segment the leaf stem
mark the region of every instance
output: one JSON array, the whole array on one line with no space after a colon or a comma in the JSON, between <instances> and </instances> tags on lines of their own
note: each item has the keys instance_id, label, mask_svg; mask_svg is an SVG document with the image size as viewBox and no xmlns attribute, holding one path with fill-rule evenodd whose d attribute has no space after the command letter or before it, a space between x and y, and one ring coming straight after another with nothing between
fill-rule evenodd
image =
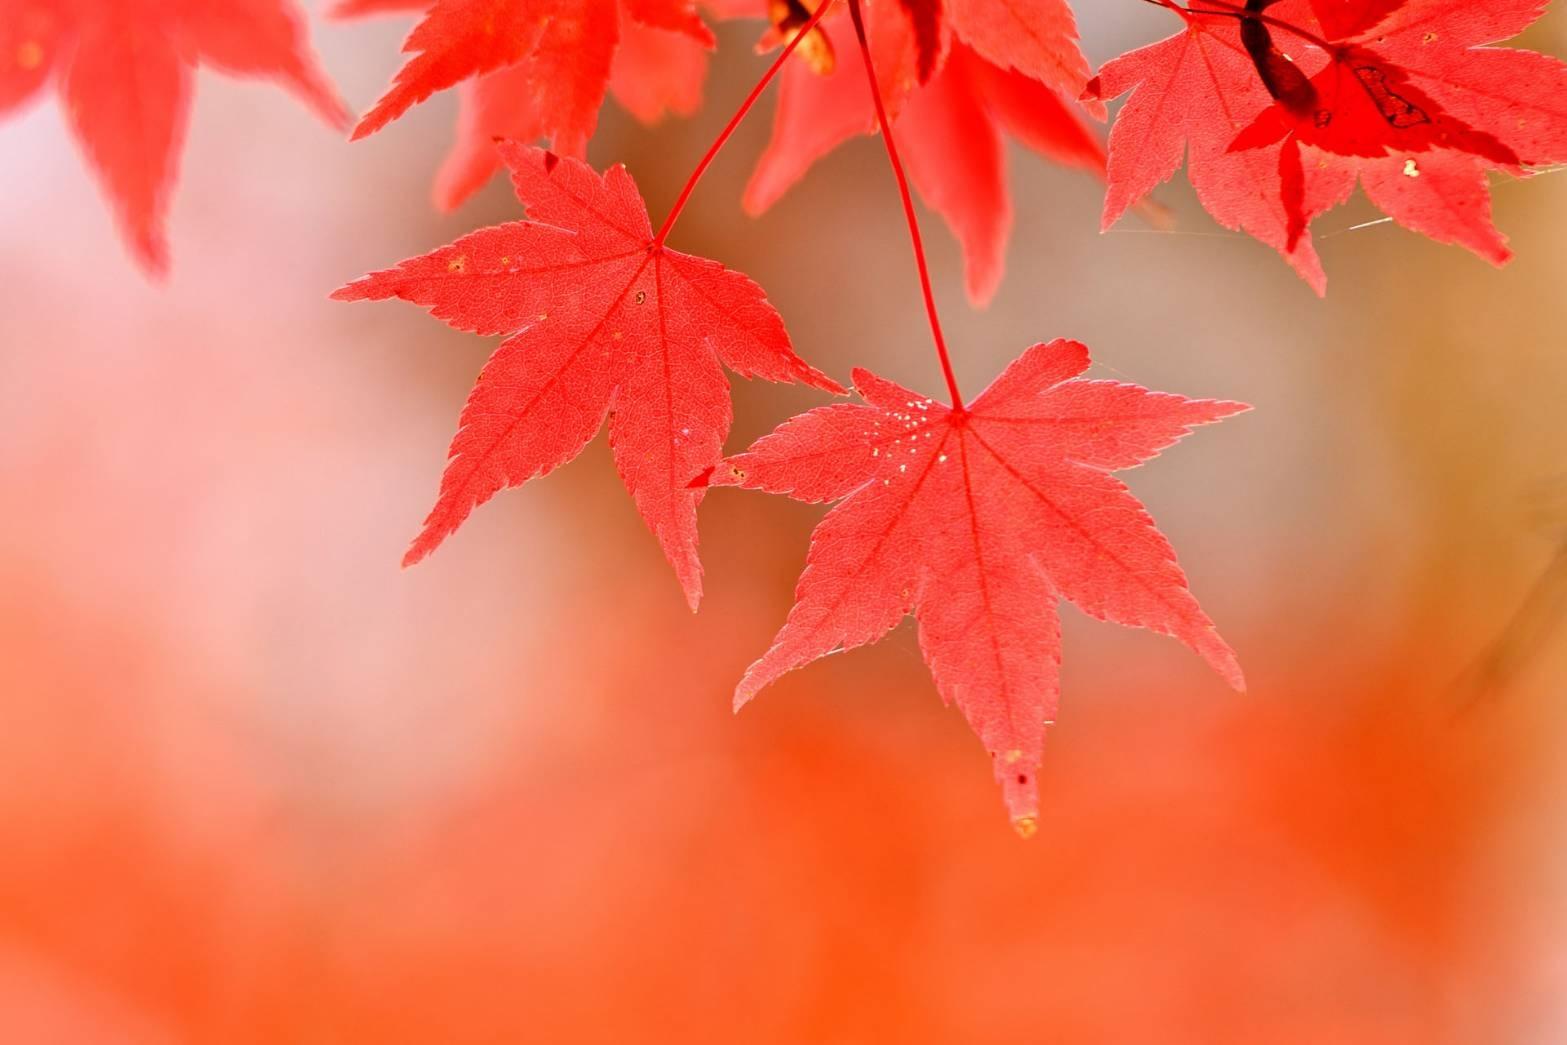
<instances>
[{"instance_id":1,"label":"leaf stem","mask_svg":"<svg viewBox=\"0 0 1567 1045\"><path fill-rule=\"evenodd\" d=\"M793 35L764 75L747 96L707 151L691 175L654 239L654 246L662 247L703 176L768 86L781 70L786 62L807 35L815 29L823 17L833 5L834 0L825 0L808 21Z\"/></svg>"},{"instance_id":2,"label":"leaf stem","mask_svg":"<svg viewBox=\"0 0 1567 1045\"><path fill-rule=\"evenodd\" d=\"M882 139L897 183L917 265L926 310L935 346L950 395L953 412L961 414L966 410L956 379L939 318L923 242L908 180L899 156L875 71L861 11L860 0L848 0L850 13L868 80Z\"/></svg>"}]
</instances>

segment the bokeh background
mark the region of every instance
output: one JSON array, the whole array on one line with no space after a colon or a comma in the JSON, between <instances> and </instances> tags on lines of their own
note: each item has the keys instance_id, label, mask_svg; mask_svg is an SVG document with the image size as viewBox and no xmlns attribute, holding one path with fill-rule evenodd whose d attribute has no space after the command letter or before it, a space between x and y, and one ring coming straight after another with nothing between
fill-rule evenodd
<instances>
[{"instance_id":1,"label":"bokeh background","mask_svg":"<svg viewBox=\"0 0 1567 1045\"><path fill-rule=\"evenodd\" d=\"M1497 186L1497 214L1520 256L1504 272L1374 220L1362 203L1319 224L1333 288L1321 303L1265 247L1214 227L1179 180L1163 193L1177 226L1098 232L1099 186L1019 152L1013 157L1018 217L1007 282L988 312L965 307L956 248L936 223L928 230L961 379L976 390L1030 342L1061 335L1089 343L1100 375L1257 405L1128 477L1181 551L1196 591L1243 657L1253 688L1236 696L1175 642L1065 614L1065 694L1041 779L1042 829L1029 843L1012 835L978 743L935 695L910 630L793 675L736 719L729 688L782 620L818 509L722 490L703 506L709 597L694 619L616 480L602 441L549 480L497 498L425 566L396 567L433 494L458 406L489 349L404 305L334 306L325 296L347 279L517 212L502 184L448 218L426 203L454 113L448 96L350 148L272 87L203 73L172 225L174 278L152 287L131 266L52 100L0 127L0 1041L23 1043L965 1042L1544 1043L1567 1041L1567 773L1567 554L1567 176ZM682 221L676 245L743 269L768 288L805 356L842 378L858 364L932 392L939 387L892 185L876 142L841 149L762 220L740 216L739 189L767 134L765 108L727 150ZM609 105L593 158L627 162L658 215L759 69L752 26L727 26L701 115L646 130ZM350 102L363 109L392 75L406 22L319 22L316 41ZM1089 54L1100 61L1171 31L1167 15L1129 1L1080 4ZM805 390L739 384L735 448L819 399ZM1567 53L1567 13L1555 10L1531 43Z\"/></svg>"}]
</instances>

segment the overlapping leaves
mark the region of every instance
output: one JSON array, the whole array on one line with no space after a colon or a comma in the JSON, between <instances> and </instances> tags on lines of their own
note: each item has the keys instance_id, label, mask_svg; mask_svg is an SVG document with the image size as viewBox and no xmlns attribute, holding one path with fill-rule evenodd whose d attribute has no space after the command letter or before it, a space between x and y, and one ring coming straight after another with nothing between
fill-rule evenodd
<instances>
[{"instance_id":1,"label":"overlapping leaves","mask_svg":"<svg viewBox=\"0 0 1567 1045\"><path fill-rule=\"evenodd\" d=\"M1204 4L1196 11L1168 5L1186 23L1182 32L1109 62L1088 86L1087 97L1104 100L1131 93L1112 130L1105 227L1180 167L1184 154L1190 179L1205 207L1221 224L1247 232L1276 249L1321 293L1327 282L1309 235L1311 220L1347 199L1357 184L1395 221L1440 241L1460 244L1499 264L1511 255L1491 221L1487 172L1514 173L1567 160L1567 64L1526 50L1485 46L1518 35L1544 12L1541 0L1501 0L1481 5L1463 0L1254 0L1249 4Z\"/></svg>"}]
</instances>

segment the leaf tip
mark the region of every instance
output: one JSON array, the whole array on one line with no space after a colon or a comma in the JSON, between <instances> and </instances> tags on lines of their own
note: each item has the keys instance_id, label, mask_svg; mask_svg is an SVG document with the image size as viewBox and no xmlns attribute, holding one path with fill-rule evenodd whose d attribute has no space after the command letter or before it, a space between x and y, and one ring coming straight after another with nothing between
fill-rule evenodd
<instances>
[{"instance_id":1,"label":"leaf tip","mask_svg":"<svg viewBox=\"0 0 1567 1045\"><path fill-rule=\"evenodd\" d=\"M171 265L167 254L154 257L145 257L140 259L140 264L144 274L151 283L158 287L166 287L171 279Z\"/></svg>"},{"instance_id":2,"label":"leaf tip","mask_svg":"<svg viewBox=\"0 0 1567 1045\"><path fill-rule=\"evenodd\" d=\"M1213 646L1201 652L1210 665L1231 688L1239 693L1247 693L1247 683L1236 652L1215 633Z\"/></svg>"},{"instance_id":3,"label":"leaf tip","mask_svg":"<svg viewBox=\"0 0 1567 1045\"><path fill-rule=\"evenodd\" d=\"M401 561L401 568L405 570L412 568L428 557L440 544L448 534L432 530L428 522L410 544Z\"/></svg>"},{"instance_id":4,"label":"leaf tip","mask_svg":"<svg viewBox=\"0 0 1567 1045\"><path fill-rule=\"evenodd\" d=\"M336 289L329 294L328 300L339 302L354 302L363 300L363 292L360 280L355 280Z\"/></svg>"},{"instance_id":5,"label":"leaf tip","mask_svg":"<svg viewBox=\"0 0 1567 1045\"><path fill-rule=\"evenodd\" d=\"M1233 660L1222 674L1226 682L1238 693L1245 694L1248 690L1247 680L1237 660Z\"/></svg>"},{"instance_id":6,"label":"leaf tip","mask_svg":"<svg viewBox=\"0 0 1567 1045\"><path fill-rule=\"evenodd\" d=\"M353 114L344 100L331 85L307 76L296 80L296 89L303 97L306 103L335 133L342 134L348 132L354 124Z\"/></svg>"},{"instance_id":7,"label":"leaf tip","mask_svg":"<svg viewBox=\"0 0 1567 1045\"><path fill-rule=\"evenodd\" d=\"M744 468L738 466L735 462L747 456L743 454L735 458L728 458L709 468L691 482L690 488L702 489L743 486L749 474Z\"/></svg>"},{"instance_id":8,"label":"leaf tip","mask_svg":"<svg viewBox=\"0 0 1567 1045\"><path fill-rule=\"evenodd\" d=\"M850 389L864 399L863 390L867 383L874 383L877 379L875 374L864 368L856 367L851 370L851 382Z\"/></svg>"},{"instance_id":9,"label":"leaf tip","mask_svg":"<svg viewBox=\"0 0 1567 1045\"><path fill-rule=\"evenodd\" d=\"M163 287L170 280L171 258L167 240L161 228L154 223L136 228L127 234L129 248L144 276L152 283Z\"/></svg>"},{"instance_id":10,"label":"leaf tip","mask_svg":"<svg viewBox=\"0 0 1567 1045\"><path fill-rule=\"evenodd\" d=\"M803 375L803 383L829 393L836 396L847 396L850 390L828 375L812 367L806 366Z\"/></svg>"},{"instance_id":11,"label":"leaf tip","mask_svg":"<svg viewBox=\"0 0 1567 1045\"><path fill-rule=\"evenodd\" d=\"M1251 404L1243 402L1227 400L1214 400L1210 402L1209 410L1214 421L1222 420L1252 411L1256 408Z\"/></svg>"}]
</instances>

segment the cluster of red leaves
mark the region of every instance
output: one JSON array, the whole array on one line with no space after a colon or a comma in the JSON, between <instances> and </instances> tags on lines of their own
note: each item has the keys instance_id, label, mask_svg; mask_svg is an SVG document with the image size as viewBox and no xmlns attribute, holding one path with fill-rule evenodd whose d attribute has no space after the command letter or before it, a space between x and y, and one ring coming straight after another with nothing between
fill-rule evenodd
<instances>
[{"instance_id":1,"label":"cluster of red leaves","mask_svg":"<svg viewBox=\"0 0 1567 1045\"><path fill-rule=\"evenodd\" d=\"M1186 22L1181 33L1106 63L1085 96L1102 101L1132 92L1111 133L1106 227L1179 168L1184 154L1192 184L1213 218L1275 247L1320 294L1327 281L1308 232L1310 221L1348 198L1358 182L1372 201L1398 223L1442 242L1457 243L1500 265L1511 256L1491 219L1487 174L1567 161L1567 64L1532 52L1481 46L1516 36L1544 13L1545 0L1255 0L1244 8L1268 21L1238 18L1242 6L1220 0L1189 11L1162 0Z\"/></svg>"},{"instance_id":2,"label":"cluster of red leaves","mask_svg":"<svg viewBox=\"0 0 1567 1045\"><path fill-rule=\"evenodd\" d=\"M794 354L781 318L749 278L664 245L678 209L655 235L642 198L623 167L598 175L582 159L607 93L645 121L696 108L714 35L692 0L342 0L338 15L425 10L404 47L412 56L353 134L371 134L441 89L462 90L458 140L436 183L436 203L455 207L506 162L529 219L487 229L340 289L340 300L405 298L464 331L507 336L467 401L437 502L406 560L423 559L483 501L575 458L608 418L616 465L641 514L658 539L694 609L702 592L695 511L709 483L765 489L813 501L843 501L819 527L790 621L740 685L740 703L779 675L833 650L874 641L912 612L941 695L960 706L990 751L1014 819L1030 825L1037 807L1034 775L1056 699L1059 638L1053 603L1064 596L1094 615L1178 637L1239 687L1240 667L1190 594L1171 548L1130 493L1107 473L1148 460L1187 431L1243 407L1152 393L1135 386L1077 380L1089 361L1083 346L1063 341L1031 348L973 405L943 405L857 370L864 405L827 407L790 420L744 455L722 462L731 414L724 370L844 391ZM1544 0L1205 0L1199 7L1154 0L1185 23L1179 34L1111 61L1092 80L1067 0L850 0L854 33L828 0L702 0L714 18L767 17L763 49L783 43L808 59L785 64L773 136L744 196L749 211L764 210L840 142L881 129L904 144L913 185L962 242L970 299L983 304L1000 284L1011 218L1004 159L1005 138L1107 178L1106 227L1173 175L1185 157L1200 200L1219 221L1272 245L1320 292L1326 283L1308 226L1359 186L1401 224L1501 263L1508 251L1491 222L1486 176L1567 160L1567 64L1529 52L1480 46L1518 34L1544 12ZM11 0L0 8L0 111L23 100L56 69L76 128L116 202L136 252L154 270L167 264L161 227L195 61L282 78L334 123L344 111L308 56L286 0ZM1087 120L1129 92L1105 152ZM870 80L837 60L858 49Z\"/></svg>"},{"instance_id":3,"label":"cluster of red leaves","mask_svg":"<svg viewBox=\"0 0 1567 1045\"><path fill-rule=\"evenodd\" d=\"M896 127L914 185L931 208L941 214L964 247L969 297L978 305L990 300L1001 280L1012 215L1005 170L1005 136L1011 136L1058 163L1104 175L1105 149L1075 100L1088 81L1089 67L1077 46L1075 22L1064 0L953 0L944 7L926 0L878 0L867 5L868 33L883 98ZM875 112L861 72L852 62L826 71L797 62L783 74L772 138L745 192L745 207L754 214L765 210L826 154L853 136L877 131ZM844 19L834 18L823 29L834 53L853 53L854 43ZM1089 111L1102 117L1103 106L1095 104Z\"/></svg>"},{"instance_id":4,"label":"cluster of red leaves","mask_svg":"<svg viewBox=\"0 0 1567 1045\"><path fill-rule=\"evenodd\" d=\"M548 142L556 153L581 159L593 134L606 92L641 120L652 124L670 112L687 116L699 108L709 52L716 41L690 0L436 0L344 0L333 11L339 18L381 13L426 12L404 45L414 56L398 74L392 87L353 131L356 139L375 132L436 92L457 86L462 96L457 138L436 181L433 197L440 209L454 209L489 179L499 167L492 144L495 138ZM739 0L717 0L707 5L721 13Z\"/></svg>"},{"instance_id":5,"label":"cluster of red leaves","mask_svg":"<svg viewBox=\"0 0 1567 1045\"><path fill-rule=\"evenodd\" d=\"M1005 174L1004 135L1063 165L1104 175L1107 154L1077 99L1088 81L1090 66L1078 48L1074 17L1064 0L955 0L944 7L929 0L872 0L867 4L873 48L887 104L898 117L916 187L959 237L968 263L970 296L979 304L991 298L1001 279L1012 214ZM405 49L416 52L386 96L359 124L356 137L377 131L410 106L444 88L460 84L461 106L456 140L437 178L432 195L439 209L455 209L497 170L493 139L546 140L557 154L582 158L606 91L643 122L655 122L667 112L689 114L699 103L711 37L688 5L643 1L604 16L590 54L565 60L538 28L545 15L533 0L440 0L411 33ZM753 215L766 210L821 157L848 139L877 130L871 102L853 62L841 69L833 56L854 50L845 19L838 10L808 48L809 61L795 63L784 73L773 136L745 194L745 207ZM822 4L800 0L705 0L715 18L769 18L774 24L758 49L778 45ZM338 15L425 9L425 0L344 0ZM551 34L615 5L575 0L570 20L548 15ZM473 44L478 6L486 12L482 48ZM1086 110L1102 119L1104 106L1090 103Z\"/></svg>"},{"instance_id":6,"label":"cluster of red leaves","mask_svg":"<svg viewBox=\"0 0 1567 1045\"><path fill-rule=\"evenodd\" d=\"M1308 231L1311 220L1347 198L1356 185L1401 224L1500 263L1510 255L1490 216L1486 174L1567 161L1567 64L1532 52L1483 46L1516 35L1542 15L1549 0L1222 0L1188 5L1155 0L1185 23L1181 33L1108 62L1091 82L1067 0L865 0L885 97L906 145L914 185L963 242L973 300L986 300L1001 279L1010 215L1002 148L1008 134L1055 161L1108 176L1104 224L1110 226L1187 161L1190 180L1213 217L1274 247L1320 292L1326 281ZM697 6L715 18L766 17L775 24L765 42L778 43L819 3L814 0L344 0L337 16L424 11L406 46L414 55L354 134L369 134L433 93L457 85L463 97L457 140L434 186L437 205L454 208L497 169L492 139L545 140L558 154L582 156L607 92L644 122L698 108L713 36ZM71 119L139 260L153 272L168 266L163 226L189 104L192 65L283 80L335 126L346 113L307 49L292 0L9 0L0 6L0 115L21 104L55 75ZM829 59L845 42L837 15L819 33L827 62L796 63L785 76L773 138L745 195L749 211L764 210L819 158L847 138L876 128L866 97ZM1131 92L1113 132L1109 159L1084 115L1103 117L1103 101Z\"/></svg>"},{"instance_id":7,"label":"cluster of red leaves","mask_svg":"<svg viewBox=\"0 0 1567 1045\"><path fill-rule=\"evenodd\" d=\"M858 370L855 383L869 405L824 407L788 422L747 454L720 464L731 411L720 362L738 373L843 390L793 355L781 320L755 284L735 272L668 249L623 167L599 176L581 160L504 140L498 147L530 220L485 229L339 290L342 301L402 297L464 331L510 335L483 370L463 412L437 502L404 561L418 562L452 533L478 504L576 457L610 415L611 445L621 477L695 607L702 592L695 509L710 483L751 486L815 501L844 499L817 532L796 607L773 648L741 682L737 705L784 672L840 648L876 641L911 612L921 621L922 645L943 698L958 704L991 752L1013 821L1031 832L1038 810L1036 772L1058 692L1059 632L1053 603L1065 596L1096 616L1173 635L1200 653L1233 685L1243 685L1239 664L1191 595L1172 549L1139 503L1107 472L1147 461L1195 425L1217 420L1244 407L1155 394L1136 386L1074 380L1088 365L1087 349L1068 341L1034 347L973 405L944 406ZM988 82L1020 112L1029 97L1057 99L1051 89L1019 72L1005 72L959 41L967 25L976 44L998 49L1007 27L971 12L952 41L943 24L926 26L884 1L864 48L871 81L820 60L841 50L832 30L805 23L794 30L819 33L816 72L798 64L788 70L772 156L813 157L850 135L875 127L870 83L902 108L901 128L928 102L937 116L914 150L934 186L975 185L974 167L941 143L966 128L949 110L980 112L973 85ZM1007 52L1074 86L1087 65L1050 51ZM802 112L833 117L832 133L819 135ZM994 255L977 290L988 293L1001 267ZM1000 194L1000 140L995 139L992 187ZM1076 56L1069 20L1061 37ZM762 177L778 169L777 159L764 159Z\"/></svg>"},{"instance_id":8,"label":"cluster of red leaves","mask_svg":"<svg viewBox=\"0 0 1567 1045\"><path fill-rule=\"evenodd\" d=\"M36 95L50 76L55 76L73 129L112 202L132 251L151 273L167 270L168 254L163 226L191 104L193 67L203 63L231 73L280 79L334 127L346 128L349 115L306 44L303 22L292 0L7 0L0 4L0 115Z\"/></svg>"}]
</instances>

